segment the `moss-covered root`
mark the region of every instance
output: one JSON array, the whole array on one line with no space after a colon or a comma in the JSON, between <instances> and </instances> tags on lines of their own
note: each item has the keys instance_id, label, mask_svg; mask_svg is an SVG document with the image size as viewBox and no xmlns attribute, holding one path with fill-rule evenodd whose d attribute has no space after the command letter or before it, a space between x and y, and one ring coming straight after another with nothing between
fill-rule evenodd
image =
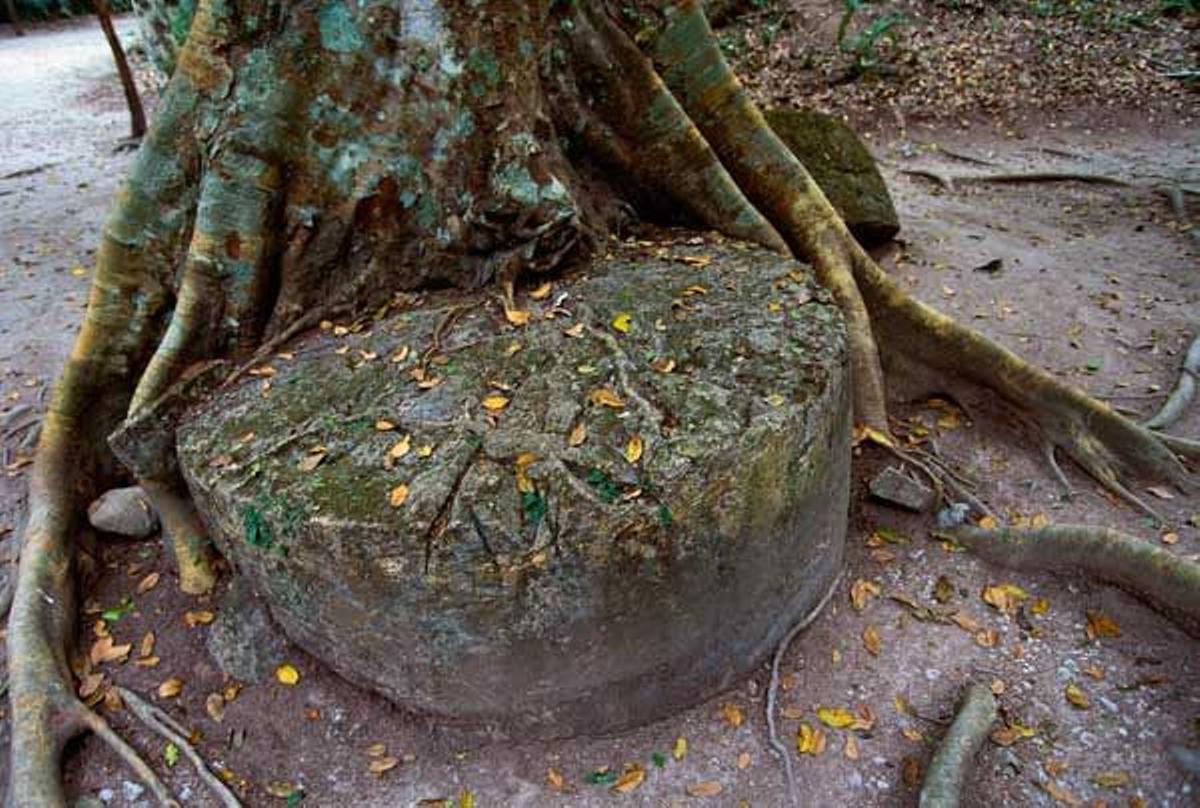
<instances>
[{"instance_id":1,"label":"moss-covered root","mask_svg":"<svg viewBox=\"0 0 1200 808\"><path fill-rule=\"evenodd\" d=\"M811 175L776 135L726 63L698 1L679 2L651 49L651 56L666 83L749 200L778 231L796 255L812 264L822 284L834 294L846 319L854 386L855 421L882 433L889 432L883 374L868 310L854 280L853 267L863 254L847 228Z\"/></svg>"},{"instance_id":2,"label":"moss-covered root","mask_svg":"<svg viewBox=\"0 0 1200 808\"><path fill-rule=\"evenodd\" d=\"M997 714L996 701L988 685L974 682L968 687L955 719L943 739L931 762L923 783L919 798L919 808L956 808L962 803L962 791L972 761L986 739Z\"/></svg>"},{"instance_id":3,"label":"moss-covered root","mask_svg":"<svg viewBox=\"0 0 1200 808\"><path fill-rule=\"evenodd\" d=\"M1003 528L994 530L966 527L955 533L959 541L987 562L1012 569L1037 571L1050 570L1076 572L1125 589L1165 614L1191 634L1200 637L1200 564L1187 561L1154 544L1108 528L1072 525L1032 529Z\"/></svg>"},{"instance_id":4,"label":"moss-covered root","mask_svg":"<svg viewBox=\"0 0 1200 808\"><path fill-rule=\"evenodd\" d=\"M141 484L159 516L164 536L175 558L181 590L185 593L195 595L205 594L211 591L217 579L213 566L214 557L213 546L206 529L189 496L164 483L142 479Z\"/></svg>"}]
</instances>

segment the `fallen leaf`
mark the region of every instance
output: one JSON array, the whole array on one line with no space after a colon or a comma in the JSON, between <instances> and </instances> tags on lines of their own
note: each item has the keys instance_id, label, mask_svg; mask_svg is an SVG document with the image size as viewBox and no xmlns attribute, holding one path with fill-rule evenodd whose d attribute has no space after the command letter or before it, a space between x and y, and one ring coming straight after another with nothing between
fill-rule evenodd
<instances>
[{"instance_id":1,"label":"fallen leaf","mask_svg":"<svg viewBox=\"0 0 1200 808\"><path fill-rule=\"evenodd\" d=\"M848 710L837 708L819 708L817 712L818 719L827 726L836 729L847 728L854 724L856 720L855 716Z\"/></svg>"},{"instance_id":2,"label":"fallen leaf","mask_svg":"<svg viewBox=\"0 0 1200 808\"><path fill-rule=\"evenodd\" d=\"M1110 789L1117 789L1125 786L1131 783L1132 779L1131 775L1123 771L1105 771L1098 774L1093 778L1093 782L1100 787Z\"/></svg>"},{"instance_id":3,"label":"fallen leaf","mask_svg":"<svg viewBox=\"0 0 1200 808\"><path fill-rule=\"evenodd\" d=\"M583 337L585 327L584 323L581 322L571 327L562 329L563 334L569 337L578 339Z\"/></svg>"},{"instance_id":4,"label":"fallen leaf","mask_svg":"<svg viewBox=\"0 0 1200 808\"><path fill-rule=\"evenodd\" d=\"M546 779L548 784L552 790L562 793L566 786L566 782L562 774L552 767L547 772Z\"/></svg>"},{"instance_id":5,"label":"fallen leaf","mask_svg":"<svg viewBox=\"0 0 1200 808\"><path fill-rule=\"evenodd\" d=\"M593 405L606 407L614 409L623 409L625 404L619 395L609 388L599 388L589 393L589 400Z\"/></svg>"},{"instance_id":6,"label":"fallen leaf","mask_svg":"<svg viewBox=\"0 0 1200 808\"><path fill-rule=\"evenodd\" d=\"M385 459L385 467L389 469L393 467L396 461L401 459L407 455L411 450L411 435L405 435L402 439L396 442L389 450Z\"/></svg>"},{"instance_id":7,"label":"fallen leaf","mask_svg":"<svg viewBox=\"0 0 1200 808\"><path fill-rule=\"evenodd\" d=\"M417 449L418 456L422 458L428 458L432 456L435 450L434 445L423 445Z\"/></svg>"},{"instance_id":8,"label":"fallen leaf","mask_svg":"<svg viewBox=\"0 0 1200 808\"><path fill-rule=\"evenodd\" d=\"M86 675L81 678L77 692L78 696L82 699L87 699L98 692L105 679L104 673L94 672Z\"/></svg>"},{"instance_id":9,"label":"fallen leaf","mask_svg":"<svg viewBox=\"0 0 1200 808\"><path fill-rule=\"evenodd\" d=\"M911 728L902 730L902 735L907 739L913 742L918 743L923 742L924 738L923 734L918 730Z\"/></svg>"},{"instance_id":10,"label":"fallen leaf","mask_svg":"<svg viewBox=\"0 0 1200 808\"><path fill-rule=\"evenodd\" d=\"M856 738L852 735L847 737L844 749L844 754L847 759L854 760L859 760L859 750Z\"/></svg>"},{"instance_id":11,"label":"fallen leaf","mask_svg":"<svg viewBox=\"0 0 1200 808\"><path fill-rule=\"evenodd\" d=\"M132 644L126 644L116 645L111 636L103 636L96 640L91 647L89 654L90 661L94 665L110 662L122 662L127 659L132 648Z\"/></svg>"},{"instance_id":12,"label":"fallen leaf","mask_svg":"<svg viewBox=\"0 0 1200 808\"><path fill-rule=\"evenodd\" d=\"M396 767L400 762L399 758L385 755L372 759L367 766L370 773L378 777Z\"/></svg>"},{"instance_id":13,"label":"fallen leaf","mask_svg":"<svg viewBox=\"0 0 1200 808\"><path fill-rule=\"evenodd\" d=\"M226 703L224 697L218 693L214 693L207 696L205 702L205 708L207 713L212 720L218 723L222 722L224 717Z\"/></svg>"},{"instance_id":14,"label":"fallen leaf","mask_svg":"<svg viewBox=\"0 0 1200 808\"><path fill-rule=\"evenodd\" d=\"M747 752L742 752L737 759L736 765L739 770L745 770L750 767L752 760L751 755Z\"/></svg>"},{"instance_id":15,"label":"fallen leaf","mask_svg":"<svg viewBox=\"0 0 1200 808\"><path fill-rule=\"evenodd\" d=\"M979 527L985 530L993 530L999 527L999 523L997 519L990 515L984 515L977 523Z\"/></svg>"},{"instance_id":16,"label":"fallen leaf","mask_svg":"<svg viewBox=\"0 0 1200 808\"><path fill-rule=\"evenodd\" d=\"M198 610L196 611L188 611L185 615L185 623L191 628L212 624L215 618L215 613L205 610Z\"/></svg>"},{"instance_id":17,"label":"fallen leaf","mask_svg":"<svg viewBox=\"0 0 1200 808\"><path fill-rule=\"evenodd\" d=\"M305 473L309 473L315 470L324 460L328 456L326 451L320 452L311 452L301 459L297 465L298 470Z\"/></svg>"},{"instance_id":18,"label":"fallen leaf","mask_svg":"<svg viewBox=\"0 0 1200 808\"><path fill-rule=\"evenodd\" d=\"M681 736L676 739L672 752L673 758L677 761L682 761L686 757L688 750L688 744L687 739Z\"/></svg>"},{"instance_id":19,"label":"fallen leaf","mask_svg":"<svg viewBox=\"0 0 1200 808\"><path fill-rule=\"evenodd\" d=\"M1163 486L1152 486L1145 489L1150 493L1163 500L1172 500L1176 497L1170 490Z\"/></svg>"},{"instance_id":20,"label":"fallen leaf","mask_svg":"<svg viewBox=\"0 0 1200 808\"><path fill-rule=\"evenodd\" d=\"M575 447L581 446L586 441L588 433L587 427L585 423L579 422L572 430L568 438L568 446Z\"/></svg>"},{"instance_id":21,"label":"fallen leaf","mask_svg":"<svg viewBox=\"0 0 1200 808\"><path fill-rule=\"evenodd\" d=\"M1080 800L1064 788L1051 781L1039 782L1039 786L1054 799L1059 802L1071 806L1078 806L1082 804Z\"/></svg>"},{"instance_id":22,"label":"fallen leaf","mask_svg":"<svg viewBox=\"0 0 1200 808\"><path fill-rule=\"evenodd\" d=\"M1104 613L1093 611L1087 611L1087 635L1089 639L1106 638L1117 638L1121 636L1122 632L1118 624Z\"/></svg>"},{"instance_id":23,"label":"fallen leaf","mask_svg":"<svg viewBox=\"0 0 1200 808\"><path fill-rule=\"evenodd\" d=\"M722 716L729 725L736 729L740 727L744 721L744 715L741 709L735 705L729 704L724 704L721 709Z\"/></svg>"},{"instance_id":24,"label":"fallen leaf","mask_svg":"<svg viewBox=\"0 0 1200 808\"><path fill-rule=\"evenodd\" d=\"M173 768L179 762L180 756L180 749L174 742L168 742L164 749L164 761L169 768Z\"/></svg>"},{"instance_id":25,"label":"fallen leaf","mask_svg":"<svg viewBox=\"0 0 1200 808\"><path fill-rule=\"evenodd\" d=\"M1075 683L1069 683L1065 689L1064 694L1068 702L1073 706L1082 710L1090 709L1090 700L1086 693Z\"/></svg>"},{"instance_id":26,"label":"fallen leaf","mask_svg":"<svg viewBox=\"0 0 1200 808\"><path fill-rule=\"evenodd\" d=\"M797 752L802 755L808 755L817 756L823 753L826 745L826 737L822 730L813 727L807 723L801 723L798 728L797 741Z\"/></svg>"},{"instance_id":27,"label":"fallen leaf","mask_svg":"<svg viewBox=\"0 0 1200 808\"><path fill-rule=\"evenodd\" d=\"M713 781L704 781L706 782L697 783L686 787L686 793L690 796L699 798L716 796L722 793L723 787L719 782Z\"/></svg>"},{"instance_id":28,"label":"fallen leaf","mask_svg":"<svg viewBox=\"0 0 1200 808\"><path fill-rule=\"evenodd\" d=\"M157 690L159 697L164 699L178 697L182 691L185 683L180 679L176 677L172 677L161 683Z\"/></svg>"},{"instance_id":29,"label":"fallen leaf","mask_svg":"<svg viewBox=\"0 0 1200 808\"><path fill-rule=\"evenodd\" d=\"M507 397L500 395L493 395L484 398L482 404L490 412L497 413L503 411L509 405L510 401Z\"/></svg>"},{"instance_id":30,"label":"fallen leaf","mask_svg":"<svg viewBox=\"0 0 1200 808\"><path fill-rule=\"evenodd\" d=\"M227 703L231 703L237 699L242 689L242 685L236 682L232 682L224 686L221 694Z\"/></svg>"},{"instance_id":31,"label":"fallen leaf","mask_svg":"<svg viewBox=\"0 0 1200 808\"><path fill-rule=\"evenodd\" d=\"M528 324L532 316L531 312L515 309L509 309L505 308L505 314L506 320L512 325L516 327L522 327Z\"/></svg>"},{"instance_id":32,"label":"fallen leaf","mask_svg":"<svg viewBox=\"0 0 1200 808\"><path fill-rule=\"evenodd\" d=\"M536 301L540 301L549 297L553 289L553 284L550 282L545 282L529 293L530 298Z\"/></svg>"},{"instance_id":33,"label":"fallen leaf","mask_svg":"<svg viewBox=\"0 0 1200 808\"><path fill-rule=\"evenodd\" d=\"M981 596L984 601L998 610L1007 614L1014 613L1029 596L1022 588L1013 584L1001 584L986 587L983 591Z\"/></svg>"},{"instance_id":34,"label":"fallen leaf","mask_svg":"<svg viewBox=\"0 0 1200 808\"><path fill-rule=\"evenodd\" d=\"M150 591L156 587L160 579L160 573L156 572L152 572L144 577L139 583L136 590L138 594L144 594Z\"/></svg>"},{"instance_id":35,"label":"fallen leaf","mask_svg":"<svg viewBox=\"0 0 1200 808\"><path fill-rule=\"evenodd\" d=\"M1036 729L1026 727L1018 723L1012 723L994 730L990 736L991 741L1000 747L1008 747L1022 740L1034 737L1037 733Z\"/></svg>"},{"instance_id":36,"label":"fallen leaf","mask_svg":"<svg viewBox=\"0 0 1200 808\"><path fill-rule=\"evenodd\" d=\"M389 497L389 502L392 508L397 508L402 507L409 497L409 486L405 484L400 484L391 490Z\"/></svg>"},{"instance_id":37,"label":"fallen leaf","mask_svg":"<svg viewBox=\"0 0 1200 808\"><path fill-rule=\"evenodd\" d=\"M906 756L902 761L902 780L909 789L914 789L921 783L922 775L922 764L917 758L910 756Z\"/></svg>"},{"instance_id":38,"label":"fallen leaf","mask_svg":"<svg viewBox=\"0 0 1200 808\"><path fill-rule=\"evenodd\" d=\"M624 454L628 463L636 465L642 456L644 447L643 442L640 436L634 435L629 440L626 446Z\"/></svg>"},{"instance_id":39,"label":"fallen leaf","mask_svg":"<svg viewBox=\"0 0 1200 808\"><path fill-rule=\"evenodd\" d=\"M523 494L536 494L536 487L533 482L528 476L528 469L539 459L536 454L530 452L526 452L521 454L517 457L514 465L517 488Z\"/></svg>"},{"instance_id":40,"label":"fallen leaf","mask_svg":"<svg viewBox=\"0 0 1200 808\"><path fill-rule=\"evenodd\" d=\"M859 578L852 585L850 593L852 606L858 611L864 610L872 597L876 597L880 595L882 590L879 584Z\"/></svg>"},{"instance_id":41,"label":"fallen leaf","mask_svg":"<svg viewBox=\"0 0 1200 808\"><path fill-rule=\"evenodd\" d=\"M613 786L612 790L618 793L625 794L632 792L642 785L646 777L646 771L639 766L633 766L622 775Z\"/></svg>"},{"instance_id":42,"label":"fallen leaf","mask_svg":"<svg viewBox=\"0 0 1200 808\"><path fill-rule=\"evenodd\" d=\"M862 634L862 640L865 648L872 656L878 656L881 651L881 638L876 628L872 625L868 625L864 630Z\"/></svg>"},{"instance_id":43,"label":"fallen leaf","mask_svg":"<svg viewBox=\"0 0 1200 808\"><path fill-rule=\"evenodd\" d=\"M392 422L384 419L380 419L375 423L374 427L376 431L385 432L394 430L397 426Z\"/></svg>"},{"instance_id":44,"label":"fallen leaf","mask_svg":"<svg viewBox=\"0 0 1200 808\"><path fill-rule=\"evenodd\" d=\"M933 594L934 599L940 604L944 604L951 600L955 594L955 588L952 581L944 575L940 575L936 581Z\"/></svg>"},{"instance_id":45,"label":"fallen leaf","mask_svg":"<svg viewBox=\"0 0 1200 808\"><path fill-rule=\"evenodd\" d=\"M138 667L149 668L156 668L160 663L160 658L153 655L136 660L134 664Z\"/></svg>"},{"instance_id":46,"label":"fallen leaf","mask_svg":"<svg viewBox=\"0 0 1200 808\"><path fill-rule=\"evenodd\" d=\"M676 367L675 360L664 357L664 358L660 358L651 363L651 368L659 373L666 374L671 374Z\"/></svg>"},{"instance_id":47,"label":"fallen leaf","mask_svg":"<svg viewBox=\"0 0 1200 808\"><path fill-rule=\"evenodd\" d=\"M285 663L278 666L276 670L276 678L278 682L286 686L295 686L300 681L301 675L297 668L290 664Z\"/></svg>"},{"instance_id":48,"label":"fallen leaf","mask_svg":"<svg viewBox=\"0 0 1200 808\"><path fill-rule=\"evenodd\" d=\"M1030 608L1031 613L1035 615L1040 616L1047 614L1050 609L1050 603L1048 599L1044 598L1039 598L1034 601Z\"/></svg>"},{"instance_id":49,"label":"fallen leaf","mask_svg":"<svg viewBox=\"0 0 1200 808\"><path fill-rule=\"evenodd\" d=\"M630 332L633 326L633 319L631 314L625 313L620 313L612 320L612 327L617 331L621 333L626 334Z\"/></svg>"}]
</instances>

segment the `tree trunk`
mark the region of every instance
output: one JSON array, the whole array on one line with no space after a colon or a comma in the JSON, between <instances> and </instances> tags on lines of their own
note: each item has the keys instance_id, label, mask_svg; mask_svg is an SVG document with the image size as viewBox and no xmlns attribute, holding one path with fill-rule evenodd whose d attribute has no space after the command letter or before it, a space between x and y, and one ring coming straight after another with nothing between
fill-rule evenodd
<instances>
[{"instance_id":1,"label":"tree trunk","mask_svg":"<svg viewBox=\"0 0 1200 808\"><path fill-rule=\"evenodd\" d=\"M5 9L16 37L24 36L24 33L14 0L5 0Z\"/></svg>"},{"instance_id":2,"label":"tree trunk","mask_svg":"<svg viewBox=\"0 0 1200 808\"><path fill-rule=\"evenodd\" d=\"M119 38L113 25L107 0L93 0L93 6L111 50L116 64L131 117L131 138L140 140L146 132L146 119L135 81Z\"/></svg>"},{"instance_id":3,"label":"tree trunk","mask_svg":"<svg viewBox=\"0 0 1200 808\"><path fill-rule=\"evenodd\" d=\"M105 230L88 314L47 415L32 482L31 504L9 634L13 793L34 805L63 805L57 761L72 734L93 729L119 748L105 724L75 699L66 662L72 624L72 533L85 498L117 472L105 438L126 420L153 416L185 370L207 359L228 358L242 364L333 311L371 311L402 291L495 284L505 291L510 323L523 322L510 293L517 278L556 270L595 251L636 217L715 230L807 260L841 306L847 324L855 385L854 413L864 436L891 447L878 346L995 390L1105 485L1134 499L1121 480L1128 473L1189 486L1193 480L1160 438L911 298L863 252L804 167L774 135L726 65L697 0L473 0L390 0L386 2L201 0L158 113ZM137 471L188 536L197 530L177 468L169 458L142 458ZM180 553L183 578L203 582L203 559Z\"/></svg>"}]
</instances>

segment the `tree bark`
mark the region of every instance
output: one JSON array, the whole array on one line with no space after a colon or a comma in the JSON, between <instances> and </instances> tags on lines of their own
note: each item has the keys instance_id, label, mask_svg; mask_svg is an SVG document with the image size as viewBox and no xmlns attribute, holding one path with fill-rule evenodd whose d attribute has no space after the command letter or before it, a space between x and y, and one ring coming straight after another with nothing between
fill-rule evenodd
<instances>
[{"instance_id":1,"label":"tree bark","mask_svg":"<svg viewBox=\"0 0 1200 808\"><path fill-rule=\"evenodd\" d=\"M131 117L131 138L141 140L147 129L145 114L134 78L118 36L113 25L107 0L92 0L93 6L111 50L116 65Z\"/></svg>"},{"instance_id":2,"label":"tree bark","mask_svg":"<svg viewBox=\"0 0 1200 808\"><path fill-rule=\"evenodd\" d=\"M5 0L5 8L14 32L14 36L24 36L24 32L15 4L15 0Z\"/></svg>"}]
</instances>

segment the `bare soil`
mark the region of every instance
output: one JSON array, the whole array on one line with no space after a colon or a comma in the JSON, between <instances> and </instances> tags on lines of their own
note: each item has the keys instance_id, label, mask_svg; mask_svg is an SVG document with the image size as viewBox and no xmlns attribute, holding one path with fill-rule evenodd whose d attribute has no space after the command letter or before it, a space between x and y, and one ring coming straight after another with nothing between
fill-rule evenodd
<instances>
[{"instance_id":1,"label":"bare soil","mask_svg":"<svg viewBox=\"0 0 1200 808\"><path fill-rule=\"evenodd\" d=\"M1172 763L1169 746L1200 747L1200 667L1196 642L1123 592L1068 576L1016 574L988 568L932 538L932 518L905 514L869 500L865 482L891 460L868 450L859 460L846 571L836 597L783 661L781 736L792 751L802 722L825 732L824 752L795 757L804 805L913 805L920 776L967 680L993 682L1007 723L1032 731L985 746L970 782L969 804L1194 806L1200 785ZM899 85L930 72L885 77L899 115L868 109L861 82L829 88L830 107L883 126L867 127L902 216L902 237L881 256L915 293L1091 392L1141 416L1151 413L1173 383L1183 351L1200 329L1200 249L1157 188L1173 180L1200 184L1200 135L1195 92L1160 77L1139 77L1141 92L1061 93L1051 105L1025 95L1001 114L976 100L951 116L923 115L922 95ZM218 724L205 712L205 697L229 685L204 651L205 626L188 627L187 611L220 609L221 593L198 599L179 594L159 543L105 542L82 594L88 607L108 608L131 596L135 609L111 627L118 641L137 644L153 630L159 666L107 665L109 678L152 699L190 729L206 759L232 772L247 806L285 805L283 794L302 786L305 806L405 805L472 794L475 806L786 805L782 769L768 747L764 713L766 671L708 703L621 737L493 745L413 717L339 680L297 649L287 657L302 675L298 685L246 684ZM129 126L116 78L98 27L87 23L34 29L22 40L0 31L0 75L5 76L0 134L0 417L23 405L39 414L78 328L104 213L131 158L111 151ZM1163 528L1106 496L1074 467L1065 468L1076 493L1066 498L1047 467L1035 437L982 390L952 406L904 401L898 388L894 413L908 432L926 431L941 453L978 484L979 495L1006 518L1119 527L1191 558L1200 557L1200 501L1141 490L1169 520ZM148 798L102 744L83 738L65 763L71 794L117 806L147 804ZM964 185L949 192L903 171L919 167L950 174L1002 171L1064 171L1111 174L1137 186L1117 188L1078 184ZM9 557L23 517L28 455L19 434L5 438L0 490L0 536ZM188 806L213 804L186 762L167 767L163 743L117 709L109 718L148 756ZM941 47L977 48L973 11L950 13L951 2L899 4L944 21L943 37L922 48L933 61ZM1165 33L1105 41L1105 47L1194 55L1192 33L1182 25ZM822 726L816 709L866 707L875 725L859 732ZM646 768L645 782L624 795L587 780L604 766L618 773L632 763ZM985 586L1014 583L1029 595L1018 614L1002 614L980 598ZM836 3L795 2L795 28L813 13L833 17ZM401 763L379 777L368 772L374 743ZM861 612L851 605L850 590L862 580L881 589ZM1089 615L1109 617L1120 636L1089 637ZM977 632L927 618L953 610L980 624ZM804 32L820 53L831 53L829 23ZM161 699L154 692L170 676L186 683L179 698ZM1200 437L1199 405L1173 431ZM81 643L91 643L93 614L80 618ZM137 595L137 583L158 570L158 586ZM720 785L714 797L689 796L700 783ZM1086 694L1086 708L1067 700L1069 684ZM869 626L879 635L874 654L862 638ZM682 761L671 755L681 737L688 742Z\"/></svg>"}]
</instances>

